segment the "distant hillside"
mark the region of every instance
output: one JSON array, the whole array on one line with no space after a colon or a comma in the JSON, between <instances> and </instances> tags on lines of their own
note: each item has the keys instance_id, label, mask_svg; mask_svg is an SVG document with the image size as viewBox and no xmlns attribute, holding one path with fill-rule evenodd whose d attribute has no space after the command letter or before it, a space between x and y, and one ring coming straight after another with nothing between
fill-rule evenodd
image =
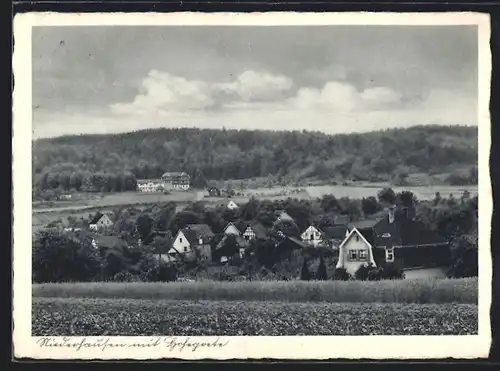
<instances>
[{"instance_id":1,"label":"distant hillside","mask_svg":"<svg viewBox=\"0 0 500 371\"><path fill-rule=\"evenodd\" d=\"M166 171L185 171L213 180L236 179L275 176L288 178L292 180L308 179L344 181L348 180L374 182L381 181L403 182L414 174L433 176L445 174L443 182L459 184L477 183L477 127L420 126L404 129L396 129L359 134L328 135L316 132L288 132L182 129L160 129L110 135L88 135L41 139L33 142L33 153L35 177L65 173L64 178L76 173L123 174L129 172L137 178L156 178Z\"/></svg>"}]
</instances>

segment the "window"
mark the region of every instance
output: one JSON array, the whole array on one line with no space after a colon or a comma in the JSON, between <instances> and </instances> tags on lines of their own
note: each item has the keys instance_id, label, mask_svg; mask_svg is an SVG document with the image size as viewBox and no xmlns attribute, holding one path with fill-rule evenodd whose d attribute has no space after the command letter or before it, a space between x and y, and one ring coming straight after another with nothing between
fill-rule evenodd
<instances>
[{"instance_id":1,"label":"window","mask_svg":"<svg viewBox=\"0 0 500 371\"><path fill-rule=\"evenodd\" d=\"M367 251L365 250L360 250L359 252L359 256L360 260L366 260L367 258Z\"/></svg>"},{"instance_id":2,"label":"window","mask_svg":"<svg viewBox=\"0 0 500 371\"><path fill-rule=\"evenodd\" d=\"M349 250L349 256L350 260L357 260L357 251L355 250Z\"/></svg>"},{"instance_id":3,"label":"window","mask_svg":"<svg viewBox=\"0 0 500 371\"><path fill-rule=\"evenodd\" d=\"M393 248L388 249L384 250L386 251L386 262L393 262L394 260L394 252Z\"/></svg>"},{"instance_id":4,"label":"window","mask_svg":"<svg viewBox=\"0 0 500 371\"><path fill-rule=\"evenodd\" d=\"M180 244L181 243L183 242L182 237L179 238L179 239Z\"/></svg>"},{"instance_id":5,"label":"window","mask_svg":"<svg viewBox=\"0 0 500 371\"><path fill-rule=\"evenodd\" d=\"M188 248L187 250L187 246L184 247L184 252L187 252Z\"/></svg>"},{"instance_id":6,"label":"window","mask_svg":"<svg viewBox=\"0 0 500 371\"><path fill-rule=\"evenodd\" d=\"M314 234L311 234L310 236L310 240L314 240Z\"/></svg>"},{"instance_id":7,"label":"window","mask_svg":"<svg viewBox=\"0 0 500 371\"><path fill-rule=\"evenodd\" d=\"M359 242L359 235L356 235L356 241Z\"/></svg>"}]
</instances>

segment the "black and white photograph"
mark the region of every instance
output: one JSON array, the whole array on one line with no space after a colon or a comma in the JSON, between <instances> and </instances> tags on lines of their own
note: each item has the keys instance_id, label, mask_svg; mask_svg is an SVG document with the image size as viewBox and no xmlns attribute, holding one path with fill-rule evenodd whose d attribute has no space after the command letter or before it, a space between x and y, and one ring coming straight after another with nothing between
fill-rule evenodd
<instances>
[{"instance_id":1,"label":"black and white photograph","mask_svg":"<svg viewBox=\"0 0 500 371\"><path fill-rule=\"evenodd\" d=\"M186 357L220 357L297 356L314 346L319 357L370 357L382 350L383 357L479 356L488 353L491 270L489 249L491 206L488 169L489 143L489 17L475 14L404 15L385 18L351 13L351 17L289 14L283 22L268 15L184 15L147 20L149 15L39 15L25 18L28 25L18 27L22 53L14 55L17 96L14 92L14 269L15 327L32 342L20 347L32 355L73 358L88 357L165 355L192 346ZM143 344L123 345L140 336ZM26 222L31 214L31 234Z\"/></svg>"}]
</instances>

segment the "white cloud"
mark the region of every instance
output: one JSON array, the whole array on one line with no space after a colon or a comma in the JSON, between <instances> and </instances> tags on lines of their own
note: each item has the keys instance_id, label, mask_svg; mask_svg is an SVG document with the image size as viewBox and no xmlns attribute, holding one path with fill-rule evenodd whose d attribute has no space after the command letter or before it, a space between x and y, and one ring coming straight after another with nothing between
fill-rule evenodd
<instances>
[{"instance_id":1,"label":"white cloud","mask_svg":"<svg viewBox=\"0 0 500 371\"><path fill-rule=\"evenodd\" d=\"M300 109L315 109L342 112L377 110L386 108L393 104L398 103L403 96L388 87L379 87L369 88L359 93L353 85L343 82L332 81L325 84L322 89L308 88L300 88L296 96L290 99L289 103L293 106Z\"/></svg>"},{"instance_id":2,"label":"white cloud","mask_svg":"<svg viewBox=\"0 0 500 371\"><path fill-rule=\"evenodd\" d=\"M132 103L120 103L111 106L112 110L116 113L124 113L128 114L141 112L148 113L159 110L166 110L185 111L202 109L213 106L215 104L210 85L204 81L194 80L186 80L185 78L174 76L168 73L152 70L143 81L141 86L143 93L137 95Z\"/></svg>"},{"instance_id":3,"label":"white cloud","mask_svg":"<svg viewBox=\"0 0 500 371\"><path fill-rule=\"evenodd\" d=\"M327 106L310 106L303 108L291 105L289 101L261 103L239 102L220 110L200 111L186 111L182 112L162 110L153 112L139 111L122 116L107 112L87 114L61 113L38 113L34 118L34 138L81 133L114 133L138 130L149 128L185 127L214 128L269 130L317 130L332 134L339 133L362 132L400 127L434 124L451 125L477 125L477 105L475 100L446 91L436 91L431 92L423 101L410 106L397 108L363 111L354 110L346 111L333 110ZM302 90L300 102L313 101L318 97L318 89Z\"/></svg>"},{"instance_id":4,"label":"white cloud","mask_svg":"<svg viewBox=\"0 0 500 371\"><path fill-rule=\"evenodd\" d=\"M292 92L293 82L284 76L246 71L231 82L226 83L189 80L158 71L151 71L142 83L142 91L132 102L112 105L110 110L78 114L67 112L54 113L48 112L38 112L34 117L34 138L79 133L113 133L151 128L174 127L220 128L274 130L318 130L328 133L362 132L389 128L431 124L459 125L477 125L477 100L450 90L433 90L419 102L406 102L403 106L401 94L388 87L374 87L359 91L352 85L345 82L329 81L322 88L302 87L291 98L283 94ZM229 101L227 93L232 94ZM281 94L281 99L275 99Z\"/></svg>"},{"instance_id":5,"label":"white cloud","mask_svg":"<svg viewBox=\"0 0 500 371\"><path fill-rule=\"evenodd\" d=\"M211 83L199 80L187 80L182 77L174 76L168 73L152 70L142 82L141 86L142 92L136 96L133 102L113 104L111 108L114 113L123 114L156 112L164 110L181 112L195 110L203 110L233 100L237 102L269 101L278 98L293 86L293 80L283 75L274 75L267 72L248 70L237 76L233 82L221 82Z\"/></svg>"},{"instance_id":6,"label":"white cloud","mask_svg":"<svg viewBox=\"0 0 500 371\"><path fill-rule=\"evenodd\" d=\"M214 84L214 90L223 92L229 94L234 95L238 98L246 102L253 101L272 100L280 96L291 89L293 85L293 81L289 78L283 75L275 75L267 72L248 70L238 75L234 82L226 83L220 83Z\"/></svg>"}]
</instances>

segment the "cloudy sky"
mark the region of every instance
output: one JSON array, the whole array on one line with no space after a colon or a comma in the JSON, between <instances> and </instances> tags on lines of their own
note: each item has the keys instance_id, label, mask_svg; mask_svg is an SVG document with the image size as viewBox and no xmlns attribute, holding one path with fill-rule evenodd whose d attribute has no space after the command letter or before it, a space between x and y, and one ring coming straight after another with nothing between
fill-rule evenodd
<instances>
[{"instance_id":1,"label":"cloudy sky","mask_svg":"<svg viewBox=\"0 0 500 371\"><path fill-rule=\"evenodd\" d=\"M33 29L33 126L35 138L84 133L113 133L160 127L234 128L284 130L296 129L319 130L329 133L361 132L395 127L430 124L477 125L477 28L470 26L371 26L231 27L157 26L81 27L37 27Z\"/></svg>"}]
</instances>

